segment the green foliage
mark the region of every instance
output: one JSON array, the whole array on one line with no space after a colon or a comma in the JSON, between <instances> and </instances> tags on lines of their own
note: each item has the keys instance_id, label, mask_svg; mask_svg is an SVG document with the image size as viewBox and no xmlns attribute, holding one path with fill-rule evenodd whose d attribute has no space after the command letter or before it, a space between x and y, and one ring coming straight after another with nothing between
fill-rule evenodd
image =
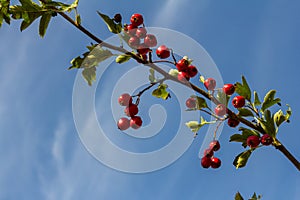
<instances>
[{"instance_id":1,"label":"green foliage","mask_svg":"<svg viewBox=\"0 0 300 200\"><path fill-rule=\"evenodd\" d=\"M248 137L252 135L260 136L259 135L259 134L256 130L244 128L245 127L240 127L239 130L243 132L240 134L234 134L231 136L229 141L232 142L241 142L243 147L245 148L247 147L247 143L246 142Z\"/></svg>"},{"instance_id":2,"label":"green foliage","mask_svg":"<svg viewBox=\"0 0 300 200\"><path fill-rule=\"evenodd\" d=\"M251 101L251 91L249 86L244 76L242 76L242 83L237 82L235 85L236 87L235 92L236 90L236 93L244 97L249 101Z\"/></svg>"},{"instance_id":3,"label":"green foliage","mask_svg":"<svg viewBox=\"0 0 300 200\"><path fill-rule=\"evenodd\" d=\"M257 118L257 119L259 122L261 126L267 134L268 133L270 136L275 137L276 135L276 131L274 121L270 110L265 110L263 117L264 118Z\"/></svg>"},{"instance_id":4,"label":"green foliage","mask_svg":"<svg viewBox=\"0 0 300 200\"><path fill-rule=\"evenodd\" d=\"M115 22L113 18L111 18L108 16L99 12L98 10L97 12L98 14L103 20L106 24L110 32L114 33L115 34L121 33L122 29L122 24L121 22L117 23Z\"/></svg>"},{"instance_id":5,"label":"green foliage","mask_svg":"<svg viewBox=\"0 0 300 200\"><path fill-rule=\"evenodd\" d=\"M235 161L234 159L233 165L237 168L235 169L241 168L245 166L248 160L251 155L251 154L254 150L255 149L251 149L247 150L243 152L236 156Z\"/></svg>"},{"instance_id":6,"label":"green foliage","mask_svg":"<svg viewBox=\"0 0 300 200\"><path fill-rule=\"evenodd\" d=\"M235 200L244 200L240 193L238 191L235 196Z\"/></svg>"},{"instance_id":7,"label":"green foliage","mask_svg":"<svg viewBox=\"0 0 300 200\"><path fill-rule=\"evenodd\" d=\"M160 84L157 89L153 90L152 95L158 98L161 98L165 100L169 98L170 96L169 92L167 91L168 85L164 84Z\"/></svg>"},{"instance_id":8,"label":"green foliage","mask_svg":"<svg viewBox=\"0 0 300 200\"><path fill-rule=\"evenodd\" d=\"M131 58L131 56L126 54L122 54L122 55L117 56L115 61L120 64L124 63L130 60Z\"/></svg>"},{"instance_id":9,"label":"green foliage","mask_svg":"<svg viewBox=\"0 0 300 200\"><path fill-rule=\"evenodd\" d=\"M278 128L283 122L289 122L289 119L292 113L291 108L288 104L287 107L288 105L288 110L287 110L285 115L281 109L275 113L273 117L274 121L274 122Z\"/></svg>"},{"instance_id":10,"label":"green foliage","mask_svg":"<svg viewBox=\"0 0 300 200\"><path fill-rule=\"evenodd\" d=\"M191 129L192 132L197 133L200 129L202 127L207 124L212 124L217 122L215 121L209 121L211 122L206 121L202 116L200 119L200 122L196 121L190 121L186 123L186 126L190 129Z\"/></svg>"},{"instance_id":11,"label":"green foliage","mask_svg":"<svg viewBox=\"0 0 300 200\"><path fill-rule=\"evenodd\" d=\"M261 107L261 111L262 113L268 108L274 105L275 104L279 103L282 100L278 98L274 99L276 92L276 90L271 90L265 95L264 100Z\"/></svg>"},{"instance_id":12,"label":"green foliage","mask_svg":"<svg viewBox=\"0 0 300 200\"><path fill-rule=\"evenodd\" d=\"M7 24L10 24L10 15L9 10L10 4L10 0L0 0L0 27L1 27L3 23L3 19Z\"/></svg>"},{"instance_id":13,"label":"green foliage","mask_svg":"<svg viewBox=\"0 0 300 200\"><path fill-rule=\"evenodd\" d=\"M149 78L150 83L152 83L156 82L155 74L155 70L151 68L149 70L150 74L148 80Z\"/></svg>"},{"instance_id":14,"label":"green foliage","mask_svg":"<svg viewBox=\"0 0 300 200\"><path fill-rule=\"evenodd\" d=\"M260 106L261 104L261 100L260 102L258 94L255 90L254 92L254 101L253 105L256 106Z\"/></svg>"},{"instance_id":15,"label":"green foliage","mask_svg":"<svg viewBox=\"0 0 300 200\"><path fill-rule=\"evenodd\" d=\"M89 68L85 68L82 72L82 74L84 78L87 82L89 86L91 86L93 81L97 80L96 79L96 67L93 67Z\"/></svg>"},{"instance_id":16,"label":"green foliage","mask_svg":"<svg viewBox=\"0 0 300 200\"><path fill-rule=\"evenodd\" d=\"M201 97L195 95L191 95L191 99L192 98L196 99L196 105L195 109L188 109L191 110L200 110L204 108L208 108L208 106L205 99Z\"/></svg>"},{"instance_id":17,"label":"green foliage","mask_svg":"<svg viewBox=\"0 0 300 200\"><path fill-rule=\"evenodd\" d=\"M250 117L248 116L254 117L254 115L252 111L250 109L246 108L239 108L238 111L239 109L238 116L245 117Z\"/></svg>"}]
</instances>

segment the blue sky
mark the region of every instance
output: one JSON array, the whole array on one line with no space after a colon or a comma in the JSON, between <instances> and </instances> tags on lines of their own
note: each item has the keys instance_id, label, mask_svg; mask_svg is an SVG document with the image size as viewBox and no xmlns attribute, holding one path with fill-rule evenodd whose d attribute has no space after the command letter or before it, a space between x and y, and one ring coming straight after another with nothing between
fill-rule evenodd
<instances>
[{"instance_id":1,"label":"blue sky","mask_svg":"<svg viewBox=\"0 0 300 200\"><path fill-rule=\"evenodd\" d=\"M95 159L85 148L79 139L72 116L72 98L73 86L77 71L66 71L70 60L85 51L85 47L92 41L67 23L61 17L56 17L52 22L44 39L37 37L37 23L22 33L19 32L19 22L13 22L9 28L6 24L0 30L1 40L0 85L0 117L1 121L0 146L0 199L64 199L128 199L200 199L209 200L232 199L238 190L247 198L254 192L261 194L265 200L300 199L300 175L287 159L273 148L264 148L257 151L250 159L246 168L237 170L231 164L235 155L243 150L240 145L228 142L230 135L236 131L225 126L220 138L222 148L218 154L222 161L222 167L217 170L205 170L200 167L198 153L204 138L201 134L181 158L171 165L161 170L145 174L130 174L117 171L107 167ZM138 11L143 14L147 25L173 29L189 36L201 44L215 61L225 82L236 82L244 74L253 89L257 90L261 96L270 89L276 89L283 102L291 105L293 113L290 125L283 125L279 133L279 138L296 157L300 157L298 125L300 108L298 104L300 95L298 87L299 83L300 17L298 10L300 3L296 1L287 2L274 0L264 1L216 1L200 0L177 1L173 0L159 1L155 0L142 2L135 0L130 2L118 0L106 1L81 1L79 7L83 25L104 39L111 36L95 11L97 10L110 15L121 12L125 20ZM98 110L110 103L102 101L95 106ZM126 144L134 144L138 141L126 137ZM154 143L149 140L150 144L145 146L150 149L155 149ZM172 137L166 134L162 144ZM112 126L112 134L120 134ZM162 102L153 99L148 104ZM95 96L99 99L100 92Z\"/></svg>"}]
</instances>

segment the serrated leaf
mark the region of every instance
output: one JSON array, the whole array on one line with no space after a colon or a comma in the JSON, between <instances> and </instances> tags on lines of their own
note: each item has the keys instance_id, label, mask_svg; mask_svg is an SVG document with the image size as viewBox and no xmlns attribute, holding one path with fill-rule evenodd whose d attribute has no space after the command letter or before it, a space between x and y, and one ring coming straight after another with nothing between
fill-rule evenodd
<instances>
[{"instance_id":1,"label":"serrated leaf","mask_svg":"<svg viewBox=\"0 0 300 200\"><path fill-rule=\"evenodd\" d=\"M242 196L238 191L235 196L235 200L244 200Z\"/></svg>"},{"instance_id":2,"label":"serrated leaf","mask_svg":"<svg viewBox=\"0 0 300 200\"><path fill-rule=\"evenodd\" d=\"M161 98L165 100L169 98L170 96L169 92L166 91L168 90L166 90L168 86L165 84L160 84L157 89L153 90L152 95L158 98Z\"/></svg>"},{"instance_id":3,"label":"serrated leaf","mask_svg":"<svg viewBox=\"0 0 300 200\"><path fill-rule=\"evenodd\" d=\"M265 95L264 100L262 104L261 111L262 113L268 108L282 101L281 100L281 99L278 98L274 99L276 92L276 90L271 90Z\"/></svg>"},{"instance_id":4,"label":"serrated leaf","mask_svg":"<svg viewBox=\"0 0 300 200\"><path fill-rule=\"evenodd\" d=\"M278 111L273 115L274 122L278 128L283 122L288 121L292 113L291 110L290 106L288 106L288 110L287 110L285 115L281 109Z\"/></svg>"},{"instance_id":5,"label":"serrated leaf","mask_svg":"<svg viewBox=\"0 0 300 200\"><path fill-rule=\"evenodd\" d=\"M250 117L248 116L254 117L254 115L252 111L250 109L246 108L239 108L238 111L239 109L238 115L244 117Z\"/></svg>"},{"instance_id":6,"label":"serrated leaf","mask_svg":"<svg viewBox=\"0 0 300 200\"><path fill-rule=\"evenodd\" d=\"M58 10L64 12L70 12L78 7L79 0L75 0L72 4L66 4L61 2L51 1L43 1L42 4L44 8L51 9L54 7L55 7L57 11Z\"/></svg>"},{"instance_id":7,"label":"serrated leaf","mask_svg":"<svg viewBox=\"0 0 300 200\"><path fill-rule=\"evenodd\" d=\"M120 64L123 63L124 63L130 60L131 58L131 56L126 54L122 54L122 55L117 56L115 60L116 62Z\"/></svg>"},{"instance_id":8,"label":"serrated leaf","mask_svg":"<svg viewBox=\"0 0 300 200\"><path fill-rule=\"evenodd\" d=\"M242 83L237 82L235 85L235 92L240 95L244 97L249 101L251 101L251 91L249 86L244 76L242 76Z\"/></svg>"},{"instance_id":9,"label":"serrated leaf","mask_svg":"<svg viewBox=\"0 0 300 200\"><path fill-rule=\"evenodd\" d=\"M149 77L149 81L152 83L156 82L155 75L155 70L151 68L149 70L150 74Z\"/></svg>"},{"instance_id":10,"label":"serrated leaf","mask_svg":"<svg viewBox=\"0 0 300 200\"><path fill-rule=\"evenodd\" d=\"M114 33L116 34L121 33L122 29L122 27L121 23L115 23L115 21L111 18L106 15L101 13L98 10L97 12L98 14L103 20L106 24L110 32Z\"/></svg>"},{"instance_id":11,"label":"serrated leaf","mask_svg":"<svg viewBox=\"0 0 300 200\"><path fill-rule=\"evenodd\" d=\"M251 154L253 151L253 149L249 149L251 150L247 150L243 152L236 156L235 161L234 159L233 164L236 168L236 169L241 168L245 166L246 166L248 160L251 155Z\"/></svg>"},{"instance_id":12,"label":"serrated leaf","mask_svg":"<svg viewBox=\"0 0 300 200\"><path fill-rule=\"evenodd\" d=\"M96 67L93 67L89 68L85 68L82 72L82 74L84 78L87 82L89 86L91 86L94 80L95 82L96 78Z\"/></svg>"},{"instance_id":13,"label":"serrated leaf","mask_svg":"<svg viewBox=\"0 0 300 200\"><path fill-rule=\"evenodd\" d=\"M258 94L255 90L254 92L254 106L258 106L261 105L261 100L260 102Z\"/></svg>"},{"instance_id":14,"label":"serrated leaf","mask_svg":"<svg viewBox=\"0 0 300 200\"><path fill-rule=\"evenodd\" d=\"M44 37L45 34L48 26L50 22L52 15L51 13L49 14L50 13L42 15L41 20L40 18L39 31L39 35L42 37Z\"/></svg>"},{"instance_id":15,"label":"serrated leaf","mask_svg":"<svg viewBox=\"0 0 300 200\"><path fill-rule=\"evenodd\" d=\"M177 69L170 69L169 72L170 75L174 77L177 77L179 72Z\"/></svg>"}]
</instances>

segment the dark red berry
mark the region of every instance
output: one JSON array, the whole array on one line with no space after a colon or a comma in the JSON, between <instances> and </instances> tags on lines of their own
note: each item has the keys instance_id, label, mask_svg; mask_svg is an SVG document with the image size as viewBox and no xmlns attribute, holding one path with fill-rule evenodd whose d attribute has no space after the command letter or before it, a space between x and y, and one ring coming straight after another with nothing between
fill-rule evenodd
<instances>
[{"instance_id":1,"label":"dark red berry","mask_svg":"<svg viewBox=\"0 0 300 200\"><path fill-rule=\"evenodd\" d=\"M114 18L113 18L116 23L120 23L122 21L122 17L121 14L115 14Z\"/></svg>"},{"instance_id":2,"label":"dark red berry","mask_svg":"<svg viewBox=\"0 0 300 200\"><path fill-rule=\"evenodd\" d=\"M221 165L221 160L218 158L215 157L211 158L211 167L214 168L219 168Z\"/></svg>"},{"instance_id":3,"label":"dark red berry","mask_svg":"<svg viewBox=\"0 0 300 200\"><path fill-rule=\"evenodd\" d=\"M244 106L245 104L245 98L242 96L237 96L233 98L232 103L235 108L240 108Z\"/></svg>"},{"instance_id":4,"label":"dark red berry","mask_svg":"<svg viewBox=\"0 0 300 200\"><path fill-rule=\"evenodd\" d=\"M130 37L130 39L128 41L128 45L133 48L137 48L138 46L139 44L140 46L140 39L138 37L134 36Z\"/></svg>"},{"instance_id":5,"label":"dark red berry","mask_svg":"<svg viewBox=\"0 0 300 200\"><path fill-rule=\"evenodd\" d=\"M230 127L234 127L238 126L239 122L240 121L230 118L229 118L227 122Z\"/></svg>"},{"instance_id":6,"label":"dark red berry","mask_svg":"<svg viewBox=\"0 0 300 200\"><path fill-rule=\"evenodd\" d=\"M142 55L143 55L147 54L150 50L148 46L145 44L143 43L139 45L137 49L138 53Z\"/></svg>"},{"instance_id":7,"label":"dark red berry","mask_svg":"<svg viewBox=\"0 0 300 200\"><path fill-rule=\"evenodd\" d=\"M128 106L127 106L124 111L127 116L130 117L135 116L138 112L138 106L136 104L132 104Z\"/></svg>"},{"instance_id":8,"label":"dark red berry","mask_svg":"<svg viewBox=\"0 0 300 200\"><path fill-rule=\"evenodd\" d=\"M132 103L132 99L131 95L127 94L129 93L125 93L121 95L118 99L118 101L121 106L128 106Z\"/></svg>"},{"instance_id":9,"label":"dark red berry","mask_svg":"<svg viewBox=\"0 0 300 200\"><path fill-rule=\"evenodd\" d=\"M156 51L157 56L162 59L168 58L170 55L170 49L164 45L162 45L158 47Z\"/></svg>"},{"instance_id":10,"label":"dark red berry","mask_svg":"<svg viewBox=\"0 0 300 200\"><path fill-rule=\"evenodd\" d=\"M191 76L191 78L197 75L198 71L196 67L192 65L190 65L189 67L188 65L187 72L190 78Z\"/></svg>"},{"instance_id":11,"label":"dark red berry","mask_svg":"<svg viewBox=\"0 0 300 200\"><path fill-rule=\"evenodd\" d=\"M141 127L142 125L142 121L141 117L137 116L133 116L130 121L130 127L134 128L132 129L137 129Z\"/></svg>"},{"instance_id":12,"label":"dark red berry","mask_svg":"<svg viewBox=\"0 0 300 200\"><path fill-rule=\"evenodd\" d=\"M117 123L118 128L123 131L124 130L128 129L130 127L130 123L129 119L125 118L120 118Z\"/></svg>"},{"instance_id":13,"label":"dark red berry","mask_svg":"<svg viewBox=\"0 0 300 200\"><path fill-rule=\"evenodd\" d=\"M206 157L206 156L202 158L201 161L201 166L204 168L209 168L210 167L212 162L210 157Z\"/></svg>"},{"instance_id":14,"label":"dark red berry","mask_svg":"<svg viewBox=\"0 0 300 200\"><path fill-rule=\"evenodd\" d=\"M214 90L216 86L216 82L215 79L211 78L209 78L204 81L204 86L205 86L207 90Z\"/></svg>"},{"instance_id":15,"label":"dark red berry","mask_svg":"<svg viewBox=\"0 0 300 200\"><path fill-rule=\"evenodd\" d=\"M134 24L128 24L130 25L126 25L124 28L125 32L129 35L131 36L135 36L137 28L137 26L132 25Z\"/></svg>"},{"instance_id":16,"label":"dark red berry","mask_svg":"<svg viewBox=\"0 0 300 200\"><path fill-rule=\"evenodd\" d=\"M146 28L142 27L140 29L139 27L136 31L136 36L141 39L145 38L147 34L147 32Z\"/></svg>"},{"instance_id":17,"label":"dark red berry","mask_svg":"<svg viewBox=\"0 0 300 200\"><path fill-rule=\"evenodd\" d=\"M179 72L177 77L179 81L184 82L190 81L189 80L190 78L186 72Z\"/></svg>"},{"instance_id":18,"label":"dark red berry","mask_svg":"<svg viewBox=\"0 0 300 200\"><path fill-rule=\"evenodd\" d=\"M192 98L188 98L186 101L186 106L191 109L196 107L196 99Z\"/></svg>"},{"instance_id":19,"label":"dark red berry","mask_svg":"<svg viewBox=\"0 0 300 200\"><path fill-rule=\"evenodd\" d=\"M224 104L220 104L216 106L215 111L216 115L220 116L224 116L227 112L227 109L225 105Z\"/></svg>"},{"instance_id":20,"label":"dark red berry","mask_svg":"<svg viewBox=\"0 0 300 200\"><path fill-rule=\"evenodd\" d=\"M223 92L227 95L232 95L235 91L235 86L232 84L225 84L223 87Z\"/></svg>"},{"instance_id":21,"label":"dark red berry","mask_svg":"<svg viewBox=\"0 0 300 200\"><path fill-rule=\"evenodd\" d=\"M180 73L182 71L187 71L189 64L188 60L184 59L179 60L176 64L176 67Z\"/></svg>"},{"instance_id":22,"label":"dark red berry","mask_svg":"<svg viewBox=\"0 0 300 200\"><path fill-rule=\"evenodd\" d=\"M204 151L204 156L207 157L211 158L214 154L214 151L210 148L206 149Z\"/></svg>"},{"instance_id":23,"label":"dark red berry","mask_svg":"<svg viewBox=\"0 0 300 200\"><path fill-rule=\"evenodd\" d=\"M213 150L214 151L218 151L220 148L220 144L218 140L214 140L209 144L209 148Z\"/></svg>"},{"instance_id":24,"label":"dark red berry","mask_svg":"<svg viewBox=\"0 0 300 200\"><path fill-rule=\"evenodd\" d=\"M143 24L143 20L144 22L143 17L141 14L135 13L137 14L133 14L130 19L130 21L133 25L138 26L142 24Z\"/></svg>"},{"instance_id":25,"label":"dark red berry","mask_svg":"<svg viewBox=\"0 0 300 200\"><path fill-rule=\"evenodd\" d=\"M247 145L251 148L255 148L259 145L260 141L260 138L259 137L255 135L252 135L248 137L247 140Z\"/></svg>"},{"instance_id":26,"label":"dark red berry","mask_svg":"<svg viewBox=\"0 0 300 200\"><path fill-rule=\"evenodd\" d=\"M157 45L157 41L156 37L152 34L147 34L145 38L144 39L144 43L149 47L155 47Z\"/></svg>"},{"instance_id":27,"label":"dark red berry","mask_svg":"<svg viewBox=\"0 0 300 200\"><path fill-rule=\"evenodd\" d=\"M270 135L266 134L264 134L261 138L261 142L260 140L261 144L262 144L267 146L271 144L272 144L273 140L273 139Z\"/></svg>"}]
</instances>

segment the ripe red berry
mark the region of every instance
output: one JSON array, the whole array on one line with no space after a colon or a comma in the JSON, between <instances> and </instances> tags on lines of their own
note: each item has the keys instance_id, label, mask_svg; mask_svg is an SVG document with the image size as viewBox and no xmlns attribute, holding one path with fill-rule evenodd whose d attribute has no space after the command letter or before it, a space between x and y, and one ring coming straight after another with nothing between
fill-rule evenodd
<instances>
[{"instance_id":1,"label":"ripe red berry","mask_svg":"<svg viewBox=\"0 0 300 200\"><path fill-rule=\"evenodd\" d=\"M208 157L204 156L201 160L201 166L204 168L209 168L210 167L212 162L210 157Z\"/></svg>"},{"instance_id":2,"label":"ripe red berry","mask_svg":"<svg viewBox=\"0 0 300 200\"><path fill-rule=\"evenodd\" d=\"M140 39L138 37L134 36L130 37L130 39L128 41L128 45L133 48L137 48L140 43Z\"/></svg>"},{"instance_id":3,"label":"ripe red berry","mask_svg":"<svg viewBox=\"0 0 300 200\"><path fill-rule=\"evenodd\" d=\"M211 78L209 78L204 81L204 86L205 86L207 90L214 90L216 86L216 82L215 79Z\"/></svg>"},{"instance_id":4,"label":"ripe red berry","mask_svg":"<svg viewBox=\"0 0 300 200\"><path fill-rule=\"evenodd\" d=\"M179 60L176 64L176 67L180 73L182 71L187 71L189 64L188 60L184 59Z\"/></svg>"},{"instance_id":5,"label":"ripe red berry","mask_svg":"<svg viewBox=\"0 0 300 200\"><path fill-rule=\"evenodd\" d=\"M164 45L162 45L158 47L156 51L157 56L162 59L168 58L170 55L170 49Z\"/></svg>"},{"instance_id":6,"label":"ripe red berry","mask_svg":"<svg viewBox=\"0 0 300 200\"><path fill-rule=\"evenodd\" d=\"M132 24L128 24L130 25L126 25L124 28L124 30L128 35L132 36L135 36L137 28L138 27Z\"/></svg>"},{"instance_id":7,"label":"ripe red berry","mask_svg":"<svg viewBox=\"0 0 300 200\"><path fill-rule=\"evenodd\" d=\"M137 14L133 14L130 19L130 21L133 25L138 26L142 24L143 24L143 20L144 22L143 17L141 14L135 13Z\"/></svg>"},{"instance_id":8,"label":"ripe red berry","mask_svg":"<svg viewBox=\"0 0 300 200\"><path fill-rule=\"evenodd\" d=\"M125 114L129 117L135 116L138 112L138 106L136 104L132 104L128 106L127 106L124 111Z\"/></svg>"},{"instance_id":9,"label":"ripe red berry","mask_svg":"<svg viewBox=\"0 0 300 200\"><path fill-rule=\"evenodd\" d=\"M233 98L232 103L235 108L240 108L244 106L245 104L245 98L242 96L237 96Z\"/></svg>"},{"instance_id":10,"label":"ripe red berry","mask_svg":"<svg viewBox=\"0 0 300 200\"><path fill-rule=\"evenodd\" d=\"M123 131L124 130L128 129L130 127L130 123L129 119L122 117L124 118L120 118L117 123L118 128Z\"/></svg>"},{"instance_id":11,"label":"ripe red berry","mask_svg":"<svg viewBox=\"0 0 300 200\"><path fill-rule=\"evenodd\" d=\"M216 106L215 111L216 115L220 116L224 116L227 112L227 109L225 105L224 104L220 104Z\"/></svg>"},{"instance_id":12,"label":"ripe red berry","mask_svg":"<svg viewBox=\"0 0 300 200\"><path fill-rule=\"evenodd\" d=\"M196 67L192 65L190 65L189 67L188 65L187 72L190 78L191 76L191 78L197 75L198 71Z\"/></svg>"},{"instance_id":13,"label":"ripe red berry","mask_svg":"<svg viewBox=\"0 0 300 200\"><path fill-rule=\"evenodd\" d=\"M141 127L142 125L142 121L141 117L137 116L133 116L130 121L130 127L134 128L132 129L137 129Z\"/></svg>"},{"instance_id":14,"label":"ripe red berry","mask_svg":"<svg viewBox=\"0 0 300 200\"><path fill-rule=\"evenodd\" d=\"M147 34L145 38L144 39L144 43L149 47L155 47L157 45L157 41L156 37L152 34Z\"/></svg>"},{"instance_id":15,"label":"ripe red berry","mask_svg":"<svg viewBox=\"0 0 300 200\"><path fill-rule=\"evenodd\" d=\"M186 72L179 72L177 77L179 81L184 82L190 81L189 80L190 78Z\"/></svg>"},{"instance_id":16,"label":"ripe red berry","mask_svg":"<svg viewBox=\"0 0 300 200\"><path fill-rule=\"evenodd\" d=\"M209 148L213 150L214 151L218 151L220 148L220 144L218 140L214 140L209 144Z\"/></svg>"},{"instance_id":17,"label":"ripe red berry","mask_svg":"<svg viewBox=\"0 0 300 200\"><path fill-rule=\"evenodd\" d=\"M140 27L142 28L138 28L136 31L136 36L141 39L145 38L147 33L147 31L145 27Z\"/></svg>"},{"instance_id":18,"label":"ripe red berry","mask_svg":"<svg viewBox=\"0 0 300 200\"><path fill-rule=\"evenodd\" d=\"M260 138L259 137L255 135L252 135L248 137L247 140L247 145L251 148L255 148L259 145L260 141Z\"/></svg>"},{"instance_id":19,"label":"ripe red berry","mask_svg":"<svg viewBox=\"0 0 300 200\"><path fill-rule=\"evenodd\" d=\"M230 127L234 127L238 126L239 122L240 121L230 118L229 118L227 122L229 126Z\"/></svg>"},{"instance_id":20,"label":"ripe red berry","mask_svg":"<svg viewBox=\"0 0 300 200\"><path fill-rule=\"evenodd\" d=\"M186 106L191 109L196 107L196 99L192 98L188 98L186 101Z\"/></svg>"},{"instance_id":21,"label":"ripe red berry","mask_svg":"<svg viewBox=\"0 0 300 200\"><path fill-rule=\"evenodd\" d=\"M221 165L221 160L218 158L215 157L211 158L211 167L214 168L219 168Z\"/></svg>"},{"instance_id":22,"label":"ripe red berry","mask_svg":"<svg viewBox=\"0 0 300 200\"><path fill-rule=\"evenodd\" d=\"M223 87L223 92L227 95L232 95L235 91L235 86L232 84L225 84Z\"/></svg>"},{"instance_id":23,"label":"ripe red berry","mask_svg":"<svg viewBox=\"0 0 300 200\"><path fill-rule=\"evenodd\" d=\"M142 43L138 46L137 50L139 54L143 55L147 54L150 50L148 46L146 44Z\"/></svg>"},{"instance_id":24,"label":"ripe red berry","mask_svg":"<svg viewBox=\"0 0 300 200\"><path fill-rule=\"evenodd\" d=\"M118 99L118 101L121 106L128 106L132 103L132 99L131 95L127 94L129 93L125 93L121 95Z\"/></svg>"},{"instance_id":25,"label":"ripe red berry","mask_svg":"<svg viewBox=\"0 0 300 200\"><path fill-rule=\"evenodd\" d=\"M264 134L261 138L261 142L260 140L261 144L262 144L267 146L271 144L272 144L273 140L273 139L270 135L266 134Z\"/></svg>"},{"instance_id":26,"label":"ripe red berry","mask_svg":"<svg viewBox=\"0 0 300 200\"><path fill-rule=\"evenodd\" d=\"M214 151L210 148L206 149L205 149L203 154L204 154L205 157L209 157L210 158L214 155Z\"/></svg>"}]
</instances>

